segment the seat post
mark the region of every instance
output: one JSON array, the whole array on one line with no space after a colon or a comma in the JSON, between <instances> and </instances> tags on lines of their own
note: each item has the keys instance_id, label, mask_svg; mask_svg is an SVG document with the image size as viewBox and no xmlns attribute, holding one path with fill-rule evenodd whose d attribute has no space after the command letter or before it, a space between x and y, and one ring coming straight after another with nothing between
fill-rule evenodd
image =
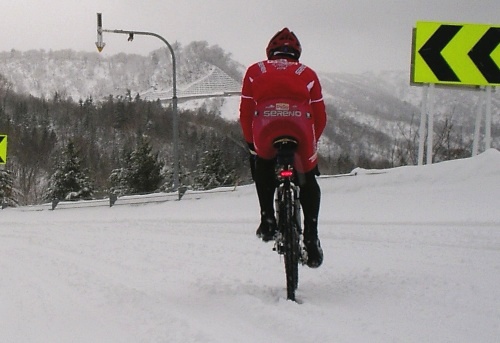
<instances>
[{"instance_id":1,"label":"seat post","mask_svg":"<svg viewBox=\"0 0 500 343\"><path fill-rule=\"evenodd\" d=\"M277 163L280 165L293 165L295 151L297 147L298 143L296 140L290 137L279 137L274 141L273 146L278 150L277 155Z\"/></svg>"}]
</instances>

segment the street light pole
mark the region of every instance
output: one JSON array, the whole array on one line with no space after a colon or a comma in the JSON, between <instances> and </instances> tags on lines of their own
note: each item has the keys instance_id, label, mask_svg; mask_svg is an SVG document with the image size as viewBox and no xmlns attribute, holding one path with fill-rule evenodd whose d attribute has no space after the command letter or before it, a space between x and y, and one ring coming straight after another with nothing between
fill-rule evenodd
<instances>
[{"instance_id":1,"label":"street light pole","mask_svg":"<svg viewBox=\"0 0 500 343\"><path fill-rule=\"evenodd\" d=\"M173 126L173 142L174 164L174 190L179 192L179 169L180 165L179 158L179 122L177 106L178 102L176 84L177 80L176 71L176 60L174 51L172 47L166 39L156 33L140 31L118 30L110 30L102 29L102 14L97 12L97 40L96 45L100 53L101 52L105 44L102 39L102 32L108 32L112 33L125 34L129 35L129 40L133 40L134 35L144 35L156 37L166 44L171 54L172 58L173 87L172 96Z\"/></svg>"}]
</instances>

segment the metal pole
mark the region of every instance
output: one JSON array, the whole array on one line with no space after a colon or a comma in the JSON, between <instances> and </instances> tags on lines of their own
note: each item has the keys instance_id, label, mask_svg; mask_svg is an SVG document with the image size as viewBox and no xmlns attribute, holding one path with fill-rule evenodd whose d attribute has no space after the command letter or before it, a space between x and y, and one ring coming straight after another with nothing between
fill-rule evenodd
<instances>
[{"instance_id":1,"label":"metal pole","mask_svg":"<svg viewBox=\"0 0 500 343\"><path fill-rule=\"evenodd\" d=\"M433 139L434 105L434 91L435 89L434 84L430 84L429 89L429 94L428 117L428 132L427 141L428 139L427 146L427 156L426 160L428 165L432 164L433 144Z\"/></svg>"},{"instance_id":2,"label":"metal pole","mask_svg":"<svg viewBox=\"0 0 500 343\"><path fill-rule=\"evenodd\" d=\"M145 35L152 36L158 38L164 42L167 46L172 56L173 80L172 105L173 115L173 139L174 161L174 190L178 192L179 186L179 169L180 165L179 158L179 121L177 107L178 102L176 84L177 80L176 71L176 63L175 54L173 49L169 42L161 36L155 33L140 31L116 30L107 30L103 29L102 32L108 32L113 33L126 34L132 37L135 35Z\"/></svg>"},{"instance_id":3,"label":"metal pole","mask_svg":"<svg viewBox=\"0 0 500 343\"><path fill-rule=\"evenodd\" d=\"M418 161L418 165L423 165L424 150L425 142L426 127L427 109L428 88L428 84L423 86L422 92L421 113L419 133L419 138Z\"/></svg>"},{"instance_id":4,"label":"metal pole","mask_svg":"<svg viewBox=\"0 0 500 343\"><path fill-rule=\"evenodd\" d=\"M478 153L479 149L480 133L481 121L483 114L484 101L484 97L485 93L483 88L479 88L479 94L477 107L476 112L476 117L474 135L472 154L472 156L476 156Z\"/></svg>"},{"instance_id":5,"label":"metal pole","mask_svg":"<svg viewBox=\"0 0 500 343\"><path fill-rule=\"evenodd\" d=\"M490 149L491 147L491 133L492 111L492 86L487 86L486 89L486 110L485 131L485 150Z\"/></svg>"}]
</instances>

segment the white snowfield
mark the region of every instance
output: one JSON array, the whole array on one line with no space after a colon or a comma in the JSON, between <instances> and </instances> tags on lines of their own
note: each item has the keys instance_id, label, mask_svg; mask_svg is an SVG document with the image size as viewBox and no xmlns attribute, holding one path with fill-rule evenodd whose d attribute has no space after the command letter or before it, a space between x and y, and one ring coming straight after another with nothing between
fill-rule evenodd
<instances>
[{"instance_id":1,"label":"white snowfield","mask_svg":"<svg viewBox=\"0 0 500 343\"><path fill-rule=\"evenodd\" d=\"M500 342L500 151L490 149L477 157L419 167L415 166L376 171L357 170L357 176L320 178L323 195L320 222L320 235L325 257L320 269L299 268L298 303L286 300L283 260L272 250L272 243L263 243L254 236L259 217L254 185L239 187L234 191L206 193L194 198L152 204L30 211L21 208L0 210L0 342L355 342Z\"/></svg>"}]
</instances>

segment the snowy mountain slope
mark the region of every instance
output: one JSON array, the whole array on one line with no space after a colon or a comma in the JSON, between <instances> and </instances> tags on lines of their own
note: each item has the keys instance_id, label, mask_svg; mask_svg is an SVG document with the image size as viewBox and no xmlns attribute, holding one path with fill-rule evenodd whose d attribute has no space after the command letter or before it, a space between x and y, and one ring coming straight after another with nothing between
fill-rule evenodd
<instances>
[{"instance_id":1,"label":"snowy mountain slope","mask_svg":"<svg viewBox=\"0 0 500 343\"><path fill-rule=\"evenodd\" d=\"M47 52L42 50L0 52L0 72L12 85L14 91L50 98L57 92L63 96L70 96L76 101L92 96L96 101L110 96L124 96L129 89L134 97L136 93L145 94L168 92L171 88L172 76L167 54L162 48L147 55L119 54L105 57L96 53L76 52L71 50L51 51ZM385 120L408 122L415 113L419 114L421 98L421 87L410 86L409 71L388 71L379 73L350 74L336 73L318 73L322 82L325 100L335 105L341 113L355 118L365 115ZM229 81L231 90L240 82L245 67L233 60L220 47L209 47L206 42L193 42L185 47L176 46L176 52L179 56L178 75L178 86L180 93L185 88L191 96L199 81L214 74L221 80ZM473 89L453 88L436 89L436 112L443 115L447 114L474 120L478 96L478 92ZM498 114L500 103L500 94L493 93L493 110ZM500 122L500 117L494 116L494 122Z\"/></svg>"},{"instance_id":2,"label":"snowy mountain slope","mask_svg":"<svg viewBox=\"0 0 500 343\"><path fill-rule=\"evenodd\" d=\"M76 101L90 97L97 101L111 96L124 97L129 91L132 97L138 94L147 99L170 98L172 86L172 69L166 49L159 49L146 56L120 54L105 57L96 53L75 52L70 50L56 51L0 52L0 72L12 85L12 90L50 99L57 93L62 98L70 97ZM329 123L325 133L322 154L329 155L333 152L345 151L355 158L366 155L376 158L389 159L396 139L402 141L414 139L420 120L420 105L422 97L422 87L410 86L409 71L388 71L379 73L371 72L357 75L338 73L318 73L322 82L324 97L328 105ZM176 45L175 49L179 64L177 70L177 86L180 96L193 96L215 92L220 94L225 84L230 92L237 91L245 67L235 61L219 47L209 47L206 42L194 42L184 47ZM473 139L479 93L477 89L447 88L436 88L434 97L435 117L435 134L439 133L445 120L449 121L453 130L453 142L449 145L468 146ZM192 109L203 106L229 120L238 120L238 102L231 98L198 99L185 102L181 99L180 107ZM494 91L492 103L492 133L493 147L498 148L500 140L500 93ZM345 133L349 137L342 137L344 146L336 139ZM481 132L485 131L483 119ZM337 125L342 120L342 126Z\"/></svg>"},{"instance_id":3,"label":"snowy mountain slope","mask_svg":"<svg viewBox=\"0 0 500 343\"><path fill-rule=\"evenodd\" d=\"M325 263L317 270L301 267L298 295L301 305L286 301L283 262L271 248L254 237L258 216L257 200L253 186L238 187L235 191L206 193L190 199L145 205L30 211L23 208L0 211L0 330L3 342L263 342L497 342L500 334L500 213L497 208L500 195L500 151L490 150L477 157L425 166L373 171L356 170L356 176L324 177L319 180L323 193L320 230L325 256Z\"/></svg>"},{"instance_id":4,"label":"snowy mountain slope","mask_svg":"<svg viewBox=\"0 0 500 343\"><path fill-rule=\"evenodd\" d=\"M76 101L90 97L98 101L106 98L110 95L124 97L129 90L134 98L137 93L147 95L153 91L168 92L172 87L172 63L165 49L157 49L146 56L122 53L110 56L104 56L97 53L77 52L71 50L49 51L40 50L0 52L0 72L12 85L13 90L20 93L27 93L37 97L51 99L56 92L63 98L70 97ZM176 68L178 93L186 92L188 96L193 94L193 89L199 80L209 77L214 83L230 82L231 92L240 81L242 66L232 60L217 46L211 47L205 42L193 42L185 47L176 44L175 48L177 59Z\"/></svg>"}]
</instances>

